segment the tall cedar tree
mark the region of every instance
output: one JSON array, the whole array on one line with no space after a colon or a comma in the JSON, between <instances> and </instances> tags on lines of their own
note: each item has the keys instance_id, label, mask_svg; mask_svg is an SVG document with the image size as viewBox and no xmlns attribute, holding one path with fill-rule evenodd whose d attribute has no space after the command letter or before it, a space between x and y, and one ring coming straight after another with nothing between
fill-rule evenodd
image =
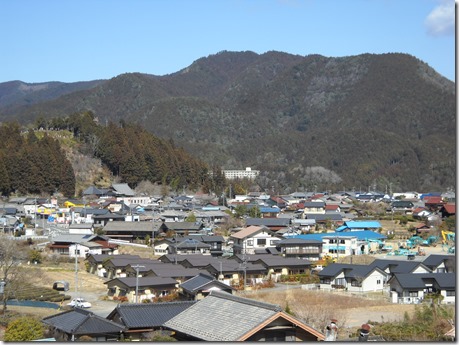
<instances>
[{"instance_id":1,"label":"tall cedar tree","mask_svg":"<svg viewBox=\"0 0 459 345\"><path fill-rule=\"evenodd\" d=\"M16 191L21 194L35 193L39 194L43 193L47 194L51 194L55 192L61 192L68 197L73 197L75 193L75 178L73 170L70 163L61 149L59 143L50 137L46 135L40 141L31 130L25 135L21 134L20 126L16 123L8 123L0 126L0 133L2 140L0 143L0 157L5 157L0 166L0 171L4 171L0 180L0 191L4 196Z\"/></svg>"}]
</instances>

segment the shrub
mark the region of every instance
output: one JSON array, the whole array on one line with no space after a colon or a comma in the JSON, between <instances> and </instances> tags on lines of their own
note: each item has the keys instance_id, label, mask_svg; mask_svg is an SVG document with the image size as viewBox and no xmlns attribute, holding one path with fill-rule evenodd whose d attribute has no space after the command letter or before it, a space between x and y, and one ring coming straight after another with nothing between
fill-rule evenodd
<instances>
[{"instance_id":1,"label":"shrub","mask_svg":"<svg viewBox=\"0 0 459 345\"><path fill-rule=\"evenodd\" d=\"M36 320L35 318L24 316L25 317L20 317L10 322L7 327L5 333L4 340L9 342L28 341L39 339L43 337L44 333L44 328L40 321Z\"/></svg>"}]
</instances>

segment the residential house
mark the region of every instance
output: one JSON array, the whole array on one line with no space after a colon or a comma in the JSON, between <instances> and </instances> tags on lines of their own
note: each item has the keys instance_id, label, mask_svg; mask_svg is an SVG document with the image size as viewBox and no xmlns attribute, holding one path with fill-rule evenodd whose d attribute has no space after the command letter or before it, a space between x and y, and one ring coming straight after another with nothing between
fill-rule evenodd
<instances>
[{"instance_id":1,"label":"residential house","mask_svg":"<svg viewBox=\"0 0 459 345\"><path fill-rule=\"evenodd\" d=\"M107 209L100 209L100 214L93 214L92 219L93 223L95 227L103 227L108 224L107 223L111 222L115 222L119 221L124 222L126 217L122 214L113 213L111 212Z\"/></svg>"},{"instance_id":2,"label":"residential house","mask_svg":"<svg viewBox=\"0 0 459 345\"><path fill-rule=\"evenodd\" d=\"M135 196L135 192L130 188L128 184L124 183L121 183L117 184L112 184L111 188L115 193L117 196L118 197L131 197Z\"/></svg>"},{"instance_id":3,"label":"residential house","mask_svg":"<svg viewBox=\"0 0 459 345\"><path fill-rule=\"evenodd\" d=\"M261 218L277 218L280 212L280 209L277 207L260 207Z\"/></svg>"},{"instance_id":4,"label":"residential house","mask_svg":"<svg viewBox=\"0 0 459 345\"><path fill-rule=\"evenodd\" d=\"M79 234L81 235L94 234L94 230L93 225L92 223L85 223L81 224L70 224L68 230L69 234Z\"/></svg>"},{"instance_id":5,"label":"residential house","mask_svg":"<svg viewBox=\"0 0 459 345\"><path fill-rule=\"evenodd\" d=\"M419 304L423 299L429 298L429 294L439 294L443 296L442 304L450 304L455 303L456 279L455 273L429 273L417 274L397 273L387 281L389 282L391 293L391 299L393 303L412 304Z\"/></svg>"},{"instance_id":6,"label":"residential house","mask_svg":"<svg viewBox=\"0 0 459 345\"><path fill-rule=\"evenodd\" d=\"M391 203L391 212L395 213L410 214L414 211L414 206L413 202L406 200L396 200Z\"/></svg>"},{"instance_id":7,"label":"residential house","mask_svg":"<svg viewBox=\"0 0 459 345\"><path fill-rule=\"evenodd\" d=\"M160 217L162 221L168 224L176 222L184 222L186 218L187 218L189 214L188 211L178 210L163 210L165 211L161 212Z\"/></svg>"},{"instance_id":8,"label":"residential house","mask_svg":"<svg viewBox=\"0 0 459 345\"><path fill-rule=\"evenodd\" d=\"M254 264L259 264L266 268L267 274L267 278L273 280L277 282L283 276L287 276L299 274L305 274L309 269L310 271L311 264L308 260L295 258L286 258L279 256L274 255L270 257L265 256L255 261L254 260Z\"/></svg>"},{"instance_id":9,"label":"residential house","mask_svg":"<svg viewBox=\"0 0 459 345\"><path fill-rule=\"evenodd\" d=\"M126 303L118 304L114 310L107 316L107 319L124 326L124 340L136 341L137 340L144 340L146 336L149 332L164 330L163 324L173 317L179 314L197 302L193 301L175 301L173 302L147 303L136 304Z\"/></svg>"},{"instance_id":10,"label":"residential house","mask_svg":"<svg viewBox=\"0 0 459 345\"><path fill-rule=\"evenodd\" d=\"M445 203L440 195L436 196L436 195L431 195L426 196L423 196L422 199L424 203L425 207L433 212L440 211L443 207Z\"/></svg>"},{"instance_id":11,"label":"residential house","mask_svg":"<svg viewBox=\"0 0 459 345\"><path fill-rule=\"evenodd\" d=\"M127 277L126 269L128 265L139 265L148 264L155 261L151 259L142 258L138 258L134 256L130 257L126 256L115 256L105 260L102 265L105 270L104 277L111 279L119 277Z\"/></svg>"},{"instance_id":12,"label":"residential house","mask_svg":"<svg viewBox=\"0 0 459 345\"><path fill-rule=\"evenodd\" d=\"M325 339L324 334L284 312L280 306L237 296L225 292L213 290L206 297L164 323L164 326L174 331L174 337L180 341L210 341L214 342L223 341L229 342L244 341L320 341Z\"/></svg>"},{"instance_id":13,"label":"residential house","mask_svg":"<svg viewBox=\"0 0 459 345\"><path fill-rule=\"evenodd\" d=\"M105 267L103 266L106 261L115 257L118 258L136 259L140 259L140 256L136 255L126 254L119 254L115 255L111 254L89 254L85 260L87 264L87 271L92 274L95 274L100 277L105 277L107 276Z\"/></svg>"},{"instance_id":14,"label":"residential house","mask_svg":"<svg viewBox=\"0 0 459 345\"><path fill-rule=\"evenodd\" d=\"M316 200L314 201L304 202L303 205L304 214L325 214L325 202L321 200Z\"/></svg>"},{"instance_id":15,"label":"residential house","mask_svg":"<svg viewBox=\"0 0 459 345\"><path fill-rule=\"evenodd\" d=\"M292 226L296 229L300 230L303 233L309 232L314 230L315 228L316 223L315 219L292 219Z\"/></svg>"},{"instance_id":16,"label":"residential house","mask_svg":"<svg viewBox=\"0 0 459 345\"><path fill-rule=\"evenodd\" d=\"M367 266L380 268L382 270L387 274L387 276L384 282L385 284L394 274L399 273L419 274L424 273L431 273L431 269L422 262L416 261L403 261L395 259L376 259L371 263Z\"/></svg>"},{"instance_id":17,"label":"residential house","mask_svg":"<svg viewBox=\"0 0 459 345\"><path fill-rule=\"evenodd\" d=\"M456 212L455 211L455 203L445 203L440 210L440 212L442 216L442 218L446 218L448 217L455 216Z\"/></svg>"},{"instance_id":18,"label":"residential house","mask_svg":"<svg viewBox=\"0 0 459 345\"><path fill-rule=\"evenodd\" d=\"M291 218L285 218L281 217L283 218L247 218L245 222L247 227L254 226L266 227L267 228L275 232L279 231L283 229L285 230L289 228L291 222Z\"/></svg>"},{"instance_id":19,"label":"residential house","mask_svg":"<svg viewBox=\"0 0 459 345\"><path fill-rule=\"evenodd\" d=\"M214 261L202 268L204 270L214 277L219 278L227 285L243 287L247 286L251 286L262 283L267 277L267 269L262 265L244 261L239 263L237 261L225 259L218 261Z\"/></svg>"},{"instance_id":20,"label":"residential house","mask_svg":"<svg viewBox=\"0 0 459 345\"><path fill-rule=\"evenodd\" d=\"M179 264L174 264L170 263L170 264L163 263L160 265L152 265L148 267L148 271L145 273L145 277L155 277L172 278L177 281L178 284L182 283L195 276L201 273L202 270L195 268L186 268Z\"/></svg>"},{"instance_id":21,"label":"residential house","mask_svg":"<svg viewBox=\"0 0 459 345\"><path fill-rule=\"evenodd\" d=\"M52 333L52 337L58 342L77 341L81 338L86 340L87 342L89 337L92 341L118 341L122 339L122 334L125 330L124 325L104 318L84 309L74 308L74 309L66 311L43 318L42 323L49 327Z\"/></svg>"},{"instance_id":22,"label":"residential house","mask_svg":"<svg viewBox=\"0 0 459 345\"><path fill-rule=\"evenodd\" d=\"M322 237L323 243L323 253L335 258L339 258L339 256L345 256L362 254L364 253L358 252L362 249L358 242L357 237L347 236L340 236L338 232L336 235L328 235Z\"/></svg>"},{"instance_id":23,"label":"residential house","mask_svg":"<svg viewBox=\"0 0 459 345\"><path fill-rule=\"evenodd\" d=\"M107 237L99 235L93 235L89 234L85 235L81 234L69 234L67 235L60 235L53 238L47 248L55 255L74 257L76 256L85 258L89 255L104 254L116 254L117 252L118 245L109 243Z\"/></svg>"},{"instance_id":24,"label":"residential house","mask_svg":"<svg viewBox=\"0 0 459 345\"><path fill-rule=\"evenodd\" d=\"M224 237L219 235L204 235L192 234L188 236L191 238L195 238L202 242L203 243L210 245L210 254L213 256L221 256L223 253L223 245L225 241Z\"/></svg>"},{"instance_id":25,"label":"residential house","mask_svg":"<svg viewBox=\"0 0 459 345\"><path fill-rule=\"evenodd\" d=\"M432 213L432 212L428 210L424 207L416 207L415 209L414 207L412 214L413 214L413 218L420 219L429 217Z\"/></svg>"},{"instance_id":26,"label":"residential house","mask_svg":"<svg viewBox=\"0 0 459 345\"><path fill-rule=\"evenodd\" d=\"M99 198L109 196L114 196L114 193L109 189L98 188L94 186L91 186L82 192L84 193L82 193L84 197L89 197L90 199L95 198Z\"/></svg>"},{"instance_id":27,"label":"residential house","mask_svg":"<svg viewBox=\"0 0 459 345\"><path fill-rule=\"evenodd\" d=\"M200 300L207 296L211 291L215 290L224 291L228 293L233 294L234 288L220 280L217 280L213 277L207 274L203 273L199 273L199 274L187 280L181 284L179 286L181 298L187 300Z\"/></svg>"},{"instance_id":28,"label":"residential house","mask_svg":"<svg viewBox=\"0 0 459 345\"><path fill-rule=\"evenodd\" d=\"M343 217L341 213L337 213L333 212L334 213L303 213L303 218L306 219L311 219L315 221L317 225L316 227L319 227L324 228L328 226L328 224L330 224L335 227L342 225L343 221Z\"/></svg>"},{"instance_id":29,"label":"residential house","mask_svg":"<svg viewBox=\"0 0 459 345\"><path fill-rule=\"evenodd\" d=\"M326 204L325 207L325 211L326 213L335 212L339 213L341 212L340 205L338 204Z\"/></svg>"},{"instance_id":30,"label":"residential house","mask_svg":"<svg viewBox=\"0 0 459 345\"><path fill-rule=\"evenodd\" d=\"M233 248L233 254L241 253L254 254L256 249L268 247L275 247L277 242L280 241L280 238L276 237L274 232L270 230L266 227L258 226L250 226L230 235L230 240L234 241Z\"/></svg>"},{"instance_id":31,"label":"residential house","mask_svg":"<svg viewBox=\"0 0 459 345\"><path fill-rule=\"evenodd\" d=\"M414 224L413 226L417 235L425 234L429 234L431 227L424 223L416 223L418 224Z\"/></svg>"},{"instance_id":32,"label":"residential house","mask_svg":"<svg viewBox=\"0 0 459 345\"><path fill-rule=\"evenodd\" d=\"M382 269L366 265L344 264L334 263L326 266L318 273L320 280L320 290L329 290L340 289L352 292L360 292L383 291L387 275Z\"/></svg>"},{"instance_id":33,"label":"residential house","mask_svg":"<svg viewBox=\"0 0 459 345\"><path fill-rule=\"evenodd\" d=\"M199 222L180 222L163 222L159 227L158 237L160 233L164 235L167 233L171 233L176 234L182 236L187 236L187 235L200 233L204 228L204 224Z\"/></svg>"},{"instance_id":34,"label":"residential house","mask_svg":"<svg viewBox=\"0 0 459 345\"><path fill-rule=\"evenodd\" d=\"M97 207L71 207L70 210L70 218L71 218L70 222L73 224L78 224L87 223L91 224L94 223L94 218L97 216L103 216L109 214L110 212L109 210Z\"/></svg>"},{"instance_id":35,"label":"residential house","mask_svg":"<svg viewBox=\"0 0 459 345\"><path fill-rule=\"evenodd\" d=\"M129 241L127 242L141 241L145 243L147 237L151 239L155 237L156 230L153 222L136 222L116 221L108 222L103 228L105 235L111 239Z\"/></svg>"},{"instance_id":36,"label":"residential house","mask_svg":"<svg viewBox=\"0 0 459 345\"><path fill-rule=\"evenodd\" d=\"M153 244L154 250L154 255L156 256L160 256L172 253L172 249L168 249L175 244L175 238L162 238L164 239L155 240Z\"/></svg>"},{"instance_id":37,"label":"residential house","mask_svg":"<svg viewBox=\"0 0 459 345\"><path fill-rule=\"evenodd\" d=\"M160 277L123 277L121 278L115 278L104 283L107 285L109 297L115 300L122 298L126 298L128 302L134 303L141 302L144 300L152 300L156 298L160 298L177 292L178 283L175 279ZM138 292L138 296L136 296L136 292Z\"/></svg>"},{"instance_id":38,"label":"residential house","mask_svg":"<svg viewBox=\"0 0 459 345\"><path fill-rule=\"evenodd\" d=\"M348 231L363 231L367 230L376 231L380 230L382 227L381 223L378 221L347 221L340 227L336 229L337 232Z\"/></svg>"},{"instance_id":39,"label":"residential house","mask_svg":"<svg viewBox=\"0 0 459 345\"><path fill-rule=\"evenodd\" d=\"M443 254L445 255L437 254L432 254L423 259L423 264L429 268L433 273L455 273L456 259L455 255L451 255Z\"/></svg>"},{"instance_id":40,"label":"residential house","mask_svg":"<svg viewBox=\"0 0 459 345\"><path fill-rule=\"evenodd\" d=\"M172 254L197 254L210 255L210 245L197 240L196 238L184 237L186 238L178 238L176 243L175 241L172 246L169 246L169 251L170 249Z\"/></svg>"},{"instance_id":41,"label":"residential house","mask_svg":"<svg viewBox=\"0 0 459 345\"><path fill-rule=\"evenodd\" d=\"M322 252L323 242L320 240L310 240L298 238L287 238L277 242L276 246L283 257L289 257L305 259L312 261L316 261L320 259Z\"/></svg>"}]
</instances>

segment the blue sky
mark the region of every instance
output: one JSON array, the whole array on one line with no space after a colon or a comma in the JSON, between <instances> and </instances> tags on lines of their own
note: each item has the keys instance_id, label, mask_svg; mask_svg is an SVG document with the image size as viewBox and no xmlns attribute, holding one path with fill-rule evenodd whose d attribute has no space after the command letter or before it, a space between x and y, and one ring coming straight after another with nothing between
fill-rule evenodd
<instances>
[{"instance_id":1,"label":"blue sky","mask_svg":"<svg viewBox=\"0 0 459 345\"><path fill-rule=\"evenodd\" d=\"M72 82L111 78L126 72L139 72L157 75L164 75L176 72L190 65L193 61L223 51L251 51L261 54L272 50L301 55L320 54L329 57L338 57L369 53L382 53L397 52L410 54L427 63L443 76L455 81L455 0L449 0L0 0L0 27L2 52L0 56L0 82L18 80L31 83L50 81Z\"/></svg>"}]
</instances>

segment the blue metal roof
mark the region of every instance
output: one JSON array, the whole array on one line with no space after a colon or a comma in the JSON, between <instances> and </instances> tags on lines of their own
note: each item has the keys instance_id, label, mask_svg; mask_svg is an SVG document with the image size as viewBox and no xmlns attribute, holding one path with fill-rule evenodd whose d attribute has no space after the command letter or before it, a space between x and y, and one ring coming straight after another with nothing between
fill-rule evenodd
<instances>
[{"instance_id":1,"label":"blue metal roof","mask_svg":"<svg viewBox=\"0 0 459 345\"><path fill-rule=\"evenodd\" d=\"M377 239L386 239L386 236L383 235L370 230L364 230L360 231L356 231L333 233L327 233L309 234L305 234L289 237L292 238L296 238L308 240L321 240L325 237L329 237L335 235L341 237L357 237L358 240Z\"/></svg>"},{"instance_id":2,"label":"blue metal roof","mask_svg":"<svg viewBox=\"0 0 459 345\"><path fill-rule=\"evenodd\" d=\"M260 212L263 213L279 213L280 211L280 209L279 208L271 207L260 207Z\"/></svg>"},{"instance_id":3,"label":"blue metal roof","mask_svg":"<svg viewBox=\"0 0 459 345\"><path fill-rule=\"evenodd\" d=\"M351 229L359 229L380 228L382 227L380 223L381 222L375 221L347 221L349 222L345 222L345 226Z\"/></svg>"}]
</instances>

